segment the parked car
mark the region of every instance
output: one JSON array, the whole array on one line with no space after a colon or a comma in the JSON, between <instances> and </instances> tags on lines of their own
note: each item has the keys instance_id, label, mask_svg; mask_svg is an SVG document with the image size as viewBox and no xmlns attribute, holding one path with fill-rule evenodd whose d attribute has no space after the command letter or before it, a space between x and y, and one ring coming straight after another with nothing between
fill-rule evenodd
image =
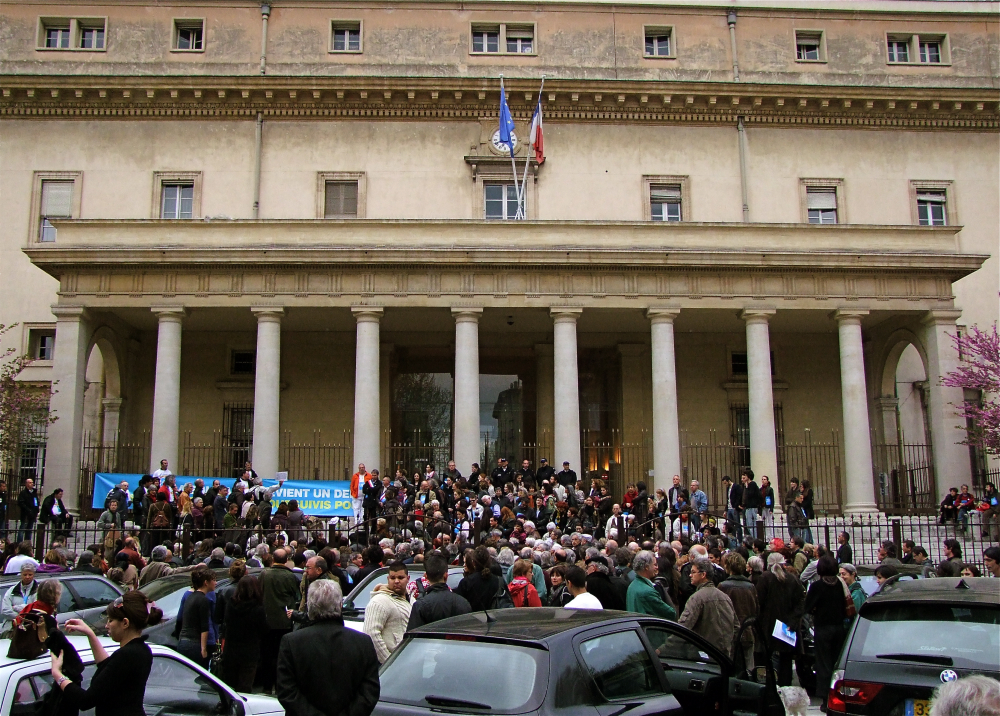
<instances>
[{"instance_id":1,"label":"parked car","mask_svg":"<svg viewBox=\"0 0 1000 716\"><path fill-rule=\"evenodd\" d=\"M160 623L145 630L149 643L175 647L178 641L173 637L174 623L184 594L192 589L190 570L180 573L171 574L149 582L139 590L155 603L164 612L164 618ZM228 568L212 569L216 576L217 582L216 589L218 590L231 584ZM258 575L262 570L258 568L250 568L247 574Z\"/></svg>"},{"instance_id":2,"label":"parked car","mask_svg":"<svg viewBox=\"0 0 1000 716\"><path fill-rule=\"evenodd\" d=\"M260 695L238 694L216 677L176 652L163 646L151 645L153 664L144 697L144 707L147 713L162 716L206 716L218 714L229 716L283 716L284 710L276 699ZM34 716L45 694L52 688L51 661L48 652L33 660L17 660L6 657L9 641L0 639L0 713L12 716ZM82 636L69 636L85 665L83 686L87 687L96 668L88 640ZM119 646L108 638L101 638L105 650L112 654ZM80 711L81 716L93 716L94 710Z\"/></svg>"},{"instance_id":3,"label":"parked car","mask_svg":"<svg viewBox=\"0 0 1000 716\"><path fill-rule=\"evenodd\" d=\"M595 716L627 713L631 716L698 714L765 714L764 686L737 678L732 660L693 632L673 622L624 612L535 608L478 612L429 624L411 632L380 670L381 696L374 713L380 716L412 716L436 714L559 714L563 716Z\"/></svg>"},{"instance_id":4,"label":"parked car","mask_svg":"<svg viewBox=\"0 0 1000 716\"><path fill-rule=\"evenodd\" d=\"M388 583L388 567L382 567L369 574L358 584L354 586L343 602L342 613L346 626L357 631L361 631L364 619L364 613L376 585ZM447 580L448 586L453 589L457 587L465 575L462 567L450 567ZM420 564L408 565L408 572L411 582L420 579L425 573L424 566Z\"/></svg>"},{"instance_id":5,"label":"parked car","mask_svg":"<svg viewBox=\"0 0 1000 716\"><path fill-rule=\"evenodd\" d=\"M57 620L60 625L70 618L79 618L91 623L98 622L106 607L124 592L120 587L100 575L85 573L62 572L49 574L36 574L36 579L40 582L56 578L63 586L62 594L57 610ZM19 575L8 575L6 579L0 580L0 597L19 581Z\"/></svg>"},{"instance_id":6,"label":"parked car","mask_svg":"<svg viewBox=\"0 0 1000 716\"><path fill-rule=\"evenodd\" d=\"M828 712L862 715L902 714L918 716L929 714L929 701L935 688L942 683L975 673L984 674L1000 680L1000 591L995 580L984 578L937 578L899 581L886 585L863 605L849 632L828 692Z\"/></svg>"},{"instance_id":7,"label":"parked car","mask_svg":"<svg viewBox=\"0 0 1000 716\"><path fill-rule=\"evenodd\" d=\"M875 575L875 571L879 565L856 565L857 570L858 580L862 586L866 594L870 597L878 591L878 583ZM896 567L899 574L896 581L909 581L924 578L926 574L925 570L933 570L930 566L923 567L915 564L907 564Z\"/></svg>"}]
</instances>

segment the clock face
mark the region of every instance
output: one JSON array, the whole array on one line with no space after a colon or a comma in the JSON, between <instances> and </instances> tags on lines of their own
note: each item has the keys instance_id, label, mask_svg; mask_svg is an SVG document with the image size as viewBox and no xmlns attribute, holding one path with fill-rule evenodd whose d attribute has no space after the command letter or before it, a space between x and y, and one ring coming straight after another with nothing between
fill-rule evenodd
<instances>
[{"instance_id":1,"label":"clock face","mask_svg":"<svg viewBox=\"0 0 1000 716\"><path fill-rule=\"evenodd\" d=\"M491 140L491 147L498 153L509 153L510 149L507 144L501 141L499 128L493 134ZM511 139L514 149L516 149L518 145L518 141L515 133L512 130L511 135Z\"/></svg>"}]
</instances>

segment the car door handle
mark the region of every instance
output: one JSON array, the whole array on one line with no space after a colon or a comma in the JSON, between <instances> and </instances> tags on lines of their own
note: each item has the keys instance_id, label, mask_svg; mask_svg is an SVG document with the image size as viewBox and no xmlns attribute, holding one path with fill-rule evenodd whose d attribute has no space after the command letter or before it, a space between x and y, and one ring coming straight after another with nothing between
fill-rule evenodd
<instances>
[{"instance_id":1,"label":"car door handle","mask_svg":"<svg viewBox=\"0 0 1000 716\"><path fill-rule=\"evenodd\" d=\"M705 681L700 679L691 679L689 683L689 689L693 691L697 691L702 692L705 690Z\"/></svg>"}]
</instances>

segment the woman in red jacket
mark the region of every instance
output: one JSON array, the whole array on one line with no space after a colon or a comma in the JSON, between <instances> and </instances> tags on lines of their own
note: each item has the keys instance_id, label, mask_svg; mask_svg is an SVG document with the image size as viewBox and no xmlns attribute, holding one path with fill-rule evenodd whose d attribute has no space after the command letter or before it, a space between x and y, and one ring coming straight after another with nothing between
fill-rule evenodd
<instances>
[{"instance_id":1,"label":"woman in red jacket","mask_svg":"<svg viewBox=\"0 0 1000 716\"><path fill-rule=\"evenodd\" d=\"M513 578L508 586L515 607L542 607L541 599L532 583L533 562L525 559L520 559L513 564L512 571Z\"/></svg>"}]
</instances>

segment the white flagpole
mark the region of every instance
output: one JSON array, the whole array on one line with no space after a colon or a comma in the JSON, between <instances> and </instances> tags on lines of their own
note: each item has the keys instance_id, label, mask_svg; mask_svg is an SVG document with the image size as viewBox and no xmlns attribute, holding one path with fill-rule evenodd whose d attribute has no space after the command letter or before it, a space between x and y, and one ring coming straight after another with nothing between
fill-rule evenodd
<instances>
[{"instance_id":1,"label":"white flagpole","mask_svg":"<svg viewBox=\"0 0 1000 716\"><path fill-rule=\"evenodd\" d=\"M528 169L530 164L533 146L530 140L530 124L529 126L529 132L526 138L527 143L526 161L521 186L522 193L519 197L519 207L523 212L522 218L526 218L526 182ZM544 87L545 75L542 74L540 87L536 107L540 106L542 91Z\"/></svg>"},{"instance_id":2,"label":"white flagpole","mask_svg":"<svg viewBox=\"0 0 1000 716\"><path fill-rule=\"evenodd\" d=\"M512 164L513 179L515 186L515 192L517 200L517 209L515 215L515 219L519 219L523 218L521 196L521 192L518 186L516 164L514 154L513 139L508 146ZM506 100L503 82L503 76L501 72L500 79L502 94ZM506 205L506 195L504 201ZM513 121L512 115L511 120ZM508 105L509 112L509 102Z\"/></svg>"}]
</instances>

